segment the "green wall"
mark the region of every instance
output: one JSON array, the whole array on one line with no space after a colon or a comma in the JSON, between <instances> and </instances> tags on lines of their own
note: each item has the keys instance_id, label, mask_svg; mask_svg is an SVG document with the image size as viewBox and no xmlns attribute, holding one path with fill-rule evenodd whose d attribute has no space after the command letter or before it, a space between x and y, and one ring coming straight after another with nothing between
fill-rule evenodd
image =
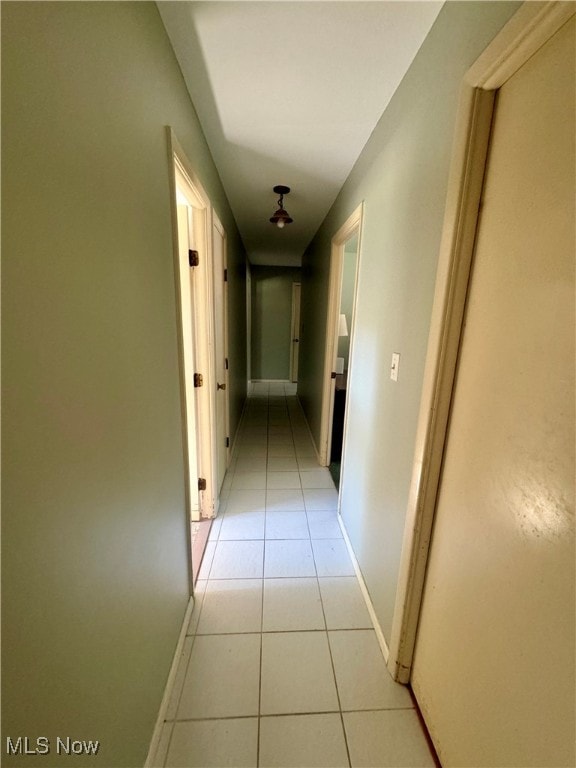
<instances>
[{"instance_id":1,"label":"green wall","mask_svg":"<svg viewBox=\"0 0 576 768\"><path fill-rule=\"evenodd\" d=\"M2 765L128 767L144 763L188 599L187 538L166 125L172 125L228 233L232 396L231 417L235 429L245 394L245 259L225 195L154 3L3 2L2 6L3 382L2 635L3 735L101 740L97 758L50 756L3 758Z\"/></svg>"},{"instance_id":2,"label":"green wall","mask_svg":"<svg viewBox=\"0 0 576 768\"><path fill-rule=\"evenodd\" d=\"M251 277L252 300L251 305L251 379L266 379L287 380L290 376L292 297L292 284L300 281L301 270L283 267L251 266Z\"/></svg>"},{"instance_id":3,"label":"green wall","mask_svg":"<svg viewBox=\"0 0 576 768\"><path fill-rule=\"evenodd\" d=\"M394 606L400 554L412 467L416 429L452 145L459 90L465 72L520 4L505 2L447 2L364 149L303 260L302 314L304 330L301 337L299 395L317 444L319 440L330 243L330 239L358 205L364 200L364 224L360 251L356 327L348 390L348 430L342 479L342 515L384 634L389 640ZM401 353L398 383L389 379L392 352Z\"/></svg>"}]
</instances>

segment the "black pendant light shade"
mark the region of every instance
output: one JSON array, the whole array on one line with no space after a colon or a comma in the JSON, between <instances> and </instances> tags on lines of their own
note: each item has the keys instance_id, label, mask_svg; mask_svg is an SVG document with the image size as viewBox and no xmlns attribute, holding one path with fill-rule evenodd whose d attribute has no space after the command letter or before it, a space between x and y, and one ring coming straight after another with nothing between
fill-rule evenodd
<instances>
[{"instance_id":1,"label":"black pendant light shade","mask_svg":"<svg viewBox=\"0 0 576 768\"><path fill-rule=\"evenodd\" d=\"M274 192L280 195L278 202L278 209L270 219L270 223L276 224L279 228L283 228L285 225L293 222L293 220L288 213L283 207L283 195L290 193L290 188L282 185L278 185L272 188Z\"/></svg>"}]
</instances>

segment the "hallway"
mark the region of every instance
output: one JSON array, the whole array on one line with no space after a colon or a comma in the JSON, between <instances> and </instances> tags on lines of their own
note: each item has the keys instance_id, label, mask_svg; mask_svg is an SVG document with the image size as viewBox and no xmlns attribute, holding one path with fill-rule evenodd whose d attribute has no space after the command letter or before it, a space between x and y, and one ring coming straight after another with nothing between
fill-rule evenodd
<instances>
[{"instance_id":1,"label":"hallway","mask_svg":"<svg viewBox=\"0 0 576 768\"><path fill-rule=\"evenodd\" d=\"M232 462L225 479L221 513L213 525L196 587L196 600L154 766L181 766L289 766L299 768L354 766L390 767L435 765L408 689L391 681L337 519L337 494L327 469L318 466L305 419L291 384L255 384L243 417Z\"/></svg>"}]
</instances>

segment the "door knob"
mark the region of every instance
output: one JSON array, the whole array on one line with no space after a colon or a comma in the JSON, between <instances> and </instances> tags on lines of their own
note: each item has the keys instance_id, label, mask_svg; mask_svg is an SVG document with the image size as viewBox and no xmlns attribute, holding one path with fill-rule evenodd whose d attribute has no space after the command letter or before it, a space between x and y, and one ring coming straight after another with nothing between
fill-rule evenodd
<instances>
[{"instance_id":1,"label":"door knob","mask_svg":"<svg viewBox=\"0 0 576 768\"><path fill-rule=\"evenodd\" d=\"M226 383L221 383L223 384L217 383L217 389L220 390L226 390Z\"/></svg>"}]
</instances>

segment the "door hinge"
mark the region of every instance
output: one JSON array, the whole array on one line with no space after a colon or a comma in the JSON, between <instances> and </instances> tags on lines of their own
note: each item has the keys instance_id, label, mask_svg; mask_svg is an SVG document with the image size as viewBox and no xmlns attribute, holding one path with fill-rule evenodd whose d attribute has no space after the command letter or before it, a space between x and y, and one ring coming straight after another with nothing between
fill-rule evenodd
<instances>
[{"instance_id":1,"label":"door hinge","mask_svg":"<svg viewBox=\"0 0 576 768\"><path fill-rule=\"evenodd\" d=\"M228 280L228 270L226 269L224 269L224 282L227 282Z\"/></svg>"},{"instance_id":2,"label":"door hinge","mask_svg":"<svg viewBox=\"0 0 576 768\"><path fill-rule=\"evenodd\" d=\"M227 370L229 369L229 365L228 358L225 358L225 369Z\"/></svg>"},{"instance_id":3,"label":"door hinge","mask_svg":"<svg viewBox=\"0 0 576 768\"><path fill-rule=\"evenodd\" d=\"M334 379L336 378L337 374L336 372L332 372L331 374L331 378Z\"/></svg>"},{"instance_id":4,"label":"door hinge","mask_svg":"<svg viewBox=\"0 0 576 768\"><path fill-rule=\"evenodd\" d=\"M189 266L191 267L195 267L199 266L200 261L199 260L199 254L197 250L194 250L190 249L189 252Z\"/></svg>"},{"instance_id":5,"label":"door hinge","mask_svg":"<svg viewBox=\"0 0 576 768\"><path fill-rule=\"evenodd\" d=\"M226 437L225 442L226 447L228 448L230 445L230 438L228 437Z\"/></svg>"},{"instance_id":6,"label":"door hinge","mask_svg":"<svg viewBox=\"0 0 576 768\"><path fill-rule=\"evenodd\" d=\"M196 373L195 373L193 378L194 386L195 388L204 386L203 385L203 378L202 374Z\"/></svg>"},{"instance_id":7,"label":"door hinge","mask_svg":"<svg viewBox=\"0 0 576 768\"><path fill-rule=\"evenodd\" d=\"M207 488L207 482L205 478L199 478L198 481L198 490L201 491L205 491Z\"/></svg>"}]
</instances>

